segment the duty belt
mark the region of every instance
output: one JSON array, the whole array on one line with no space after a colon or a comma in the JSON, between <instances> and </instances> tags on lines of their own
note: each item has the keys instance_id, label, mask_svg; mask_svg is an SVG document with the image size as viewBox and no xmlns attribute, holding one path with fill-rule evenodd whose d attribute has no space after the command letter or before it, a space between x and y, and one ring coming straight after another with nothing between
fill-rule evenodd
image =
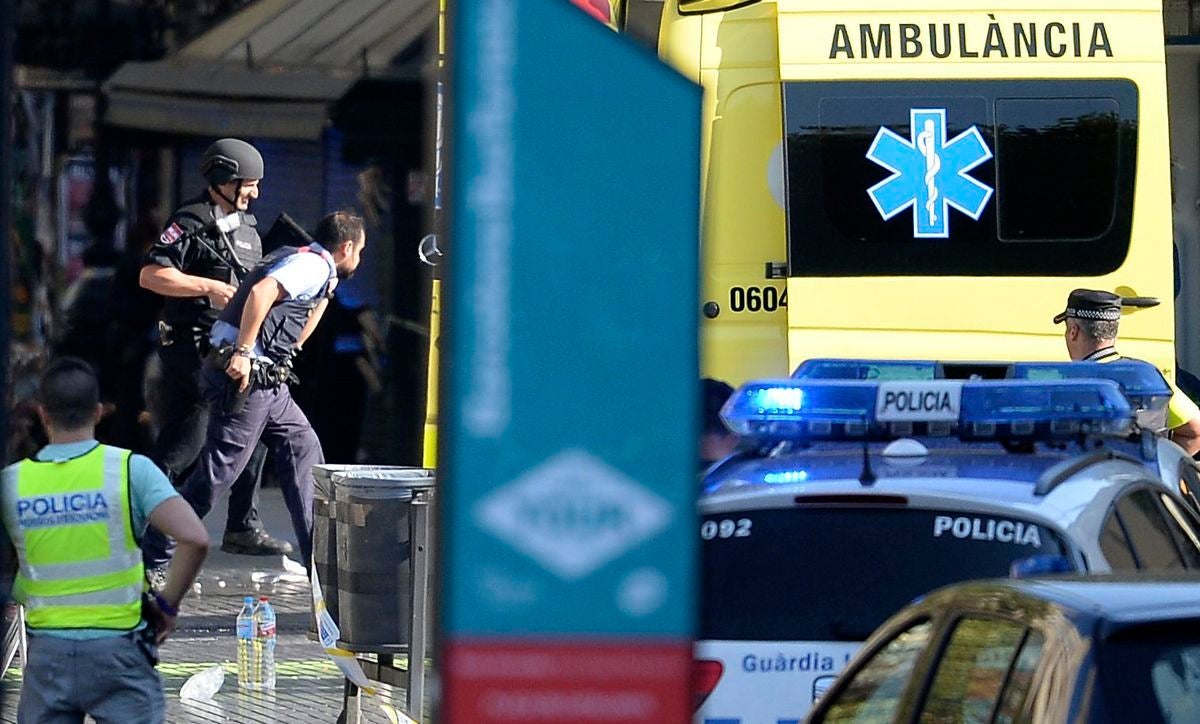
<instances>
[{"instance_id":1,"label":"duty belt","mask_svg":"<svg viewBox=\"0 0 1200 724\"><path fill-rule=\"evenodd\" d=\"M250 377L252 385L259 388L274 388L289 382L295 383L299 380L294 373L290 363L277 363L267 357L256 357L251 359L251 368ZM211 357L215 366L222 371L226 369L235 349L233 345L227 345L213 351Z\"/></svg>"},{"instance_id":2,"label":"duty belt","mask_svg":"<svg viewBox=\"0 0 1200 724\"><path fill-rule=\"evenodd\" d=\"M266 358L257 358L252 361L252 380L258 387L274 388L289 382L298 382L290 364L278 364Z\"/></svg>"},{"instance_id":3,"label":"duty belt","mask_svg":"<svg viewBox=\"0 0 1200 724\"><path fill-rule=\"evenodd\" d=\"M201 357L207 354L210 348L210 344L206 333L193 326L180 328L165 321L160 320L158 324L159 340L160 346L165 347L173 346L178 342L186 340L190 338L194 347ZM184 337L178 336L176 332L184 332Z\"/></svg>"}]
</instances>

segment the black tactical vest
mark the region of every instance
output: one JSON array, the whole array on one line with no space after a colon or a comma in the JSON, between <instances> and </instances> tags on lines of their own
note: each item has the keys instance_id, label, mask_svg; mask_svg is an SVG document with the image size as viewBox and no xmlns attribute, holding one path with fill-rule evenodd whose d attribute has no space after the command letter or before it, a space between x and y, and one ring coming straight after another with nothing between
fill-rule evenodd
<instances>
[{"instance_id":1,"label":"black tactical vest","mask_svg":"<svg viewBox=\"0 0 1200 724\"><path fill-rule=\"evenodd\" d=\"M328 294L329 284L328 279L317 295L307 301L289 298L277 304L270 309L260 329L257 342L267 356L278 363L287 360L312 312ZM314 243L305 247L281 247L264 258L246 277L228 306L220 314L219 319L235 327L239 327L245 305L251 289L266 276L286 257L299 253L312 253L321 255L330 266L330 274L334 273L332 258L320 245Z\"/></svg>"},{"instance_id":2,"label":"black tactical vest","mask_svg":"<svg viewBox=\"0 0 1200 724\"><path fill-rule=\"evenodd\" d=\"M236 287L262 258L262 244L255 227L256 221L252 214L241 213L240 225L228 233L217 227L216 206L204 197L198 197L177 210L167 225L177 224L184 229L184 234L176 243L182 247L184 263L180 270L186 274L222 281ZM214 309L207 297L194 297L190 298L166 297L163 310L163 319L181 333L189 329L206 338L213 322L218 318L218 310Z\"/></svg>"}]
</instances>

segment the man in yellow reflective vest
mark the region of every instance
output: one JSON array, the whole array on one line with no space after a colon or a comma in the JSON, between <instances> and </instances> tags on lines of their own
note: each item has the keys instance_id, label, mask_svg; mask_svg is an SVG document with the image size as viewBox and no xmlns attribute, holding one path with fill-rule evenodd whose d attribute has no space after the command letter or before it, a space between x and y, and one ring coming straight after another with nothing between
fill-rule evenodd
<instances>
[{"instance_id":1,"label":"man in yellow reflective vest","mask_svg":"<svg viewBox=\"0 0 1200 724\"><path fill-rule=\"evenodd\" d=\"M1077 289L1070 293L1064 311L1055 316L1054 324L1065 322L1064 338L1069 355L1073 361L1111 362L1122 358L1116 348L1122 300L1118 294L1101 290ZM1172 382L1168 380L1173 392L1167 408L1166 429L1173 441L1194 457L1200 450L1200 408Z\"/></svg>"},{"instance_id":2,"label":"man in yellow reflective vest","mask_svg":"<svg viewBox=\"0 0 1200 724\"><path fill-rule=\"evenodd\" d=\"M15 549L18 568L13 584L13 598L24 605L29 637L18 715L18 722L82 722L85 713L98 721L141 723L163 722L165 706L161 680L156 670L157 646L173 631L180 602L194 581L207 552L208 542L204 526L154 463L147 458L96 442L93 431L101 413L96 375L87 362L66 357L49 364L38 384L39 413L50 442L33 456L5 468L0 485L0 519ZM149 523L179 542L163 590L148 599L139 540Z\"/></svg>"}]
</instances>

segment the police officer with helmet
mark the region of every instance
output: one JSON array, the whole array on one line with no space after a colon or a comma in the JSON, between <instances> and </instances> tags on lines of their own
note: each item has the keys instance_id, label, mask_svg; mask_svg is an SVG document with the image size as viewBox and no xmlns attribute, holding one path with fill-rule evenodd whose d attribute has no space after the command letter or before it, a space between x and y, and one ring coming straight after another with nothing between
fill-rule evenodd
<instances>
[{"instance_id":1,"label":"police officer with helmet","mask_svg":"<svg viewBox=\"0 0 1200 724\"><path fill-rule=\"evenodd\" d=\"M170 218L157 243L150 250L140 274L140 286L166 297L160 328L160 359L162 364L164 421L155 447L155 459L178 486L197 459L204 442L210 409L200 392L200 375L212 324L233 296L239 283L262 258L262 246L249 205L259 195L264 169L263 157L250 143L227 137L215 142L205 151L200 169L209 186L200 194L184 203ZM279 555L291 552L291 544L274 538L261 528L256 509L256 485L262 469L265 450L261 445L232 488L222 549L234 553L257 555ZM166 539L151 530L145 544L147 567L159 571L168 559Z\"/></svg>"}]
</instances>

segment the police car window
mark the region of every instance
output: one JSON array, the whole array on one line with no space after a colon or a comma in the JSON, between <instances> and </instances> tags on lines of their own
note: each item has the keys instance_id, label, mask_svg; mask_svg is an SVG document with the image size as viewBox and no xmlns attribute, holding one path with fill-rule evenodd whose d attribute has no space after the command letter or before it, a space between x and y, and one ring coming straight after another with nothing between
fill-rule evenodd
<instances>
[{"instance_id":1,"label":"police car window","mask_svg":"<svg viewBox=\"0 0 1200 724\"><path fill-rule=\"evenodd\" d=\"M1123 79L1030 80L789 82L784 84L790 275L794 276L1007 275L1092 275L1114 271L1124 261L1129 247L1136 166L1138 96L1135 84Z\"/></svg>"},{"instance_id":2,"label":"police car window","mask_svg":"<svg viewBox=\"0 0 1200 724\"><path fill-rule=\"evenodd\" d=\"M1193 512L1200 513L1200 480L1200 476L1190 461L1182 461L1180 467L1179 492L1192 508Z\"/></svg>"},{"instance_id":3,"label":"police car window","mask_svg":"<svg viewBox=\"0 0 1200 724\"><path fill-rule=\"evenodd\" d=\"M1099 544L1104 557L1114 571L1125 570L1137 570L1137 564L1130 546L1129 541L1121 521L1114 508L1109 514L1101 533Z\"/></svg>"},{"instance_id":4,"label":"police car window","mask_svg":"<svg viewBox=\"0 0 1200 724\"><path fill-rule=\"evenodd\" d=\"M1026 697L1032 684L1034 673L1042 654L1044 640L1041 634L1029 631L1009 676L995 720L996 724L1011 724L1019 717Z\"/></svg>"},{"instance_id":5,"label":"police car window","mask_svg":"<svg viewBox=\"0 0 1200 724\"><path fill-rule=\"evenodd\" d=\"M1002 689L1025 633L1025 627L1014 622L996 619L963 618L955 627L948 644L937 661L934 679L921 710L919 721L923 724L971 724L991 721L993 711L999 703Z\"/></svg>"},{"instance_id":6,"label":"police car window","mask_svg":"<svg viewBox=\"0 0 1200 724\"><path fill-rule=\"evenodd\" d=\"M1167 528L1173 537L1187 567L1192 569L1200 568L1200 531L1197 527L1195 517L1169 496L1159 493L1159 500L1167 514L1168 522Z\"/></svg>"},{"instance_id":7,"label":"police car window","mask_svg":"<svg viewBox=\"0 0 1200 724\"><path fill-rule=\"evenodd\" d=\"M1115 512L1120 518L1129 538L1139 569L1183 569L1182 557L1168 528L1168 522L1153 493L1142 488L1124 496L1116 505Z\"/></svg>"},{"instance_id":8,"label":"police car window","mask_svg":"<svg viewBox=\"0 0 1200 724\"><path fill-rule=\"evenodd\" d=\"M1168 722L1200 722L1200 646L1176 646L1160 653L1151 666L1151 679L1156 703Z\"/></svg>"},{"instance_id":9,"label":"police car window","mask_svg":"<svg viewBox=\"0 0 1200 724\"><path fill-rule=\"evenodd\" d=\"M890 615L918 596L946 584L974 578L1007 576L1013 563L1037 555L1069 555L1056 532L1020 518L907 508L790 507L704 515L699 525L702 561L701 572L700 638L708 640L862 641ZM868 571L869 575L845 576L846 571Z\"/></svg>"},{"instance_id":10,"label":"police car window","mask_svg":"<svg viewBox=\"0 0 1200 724\"><path fill-rule=\"evenodd\" d=\"M1106 640L1099 650L1098 665L1099 671L1098 700L1105 705L1098 718L1108 721L1135 722L1142 724L1192 724L1200 720L1200 639L1197 635L1198 621L1184 619L1125 627Z\"/></svg>"},{"instance_id":11,"label":"police car window","mask_svg":"<svg viewBox=\"0 0 1200 724\"><path fill-rule=\"evenodd\" d=\"M891 720L899 705L908 678L921 652L928 643L934 626L926 620L902 632L869 659L854 675L831 703L821 721L829 723L858 722L885 722Z\"/></svg>"}]
</instances>

